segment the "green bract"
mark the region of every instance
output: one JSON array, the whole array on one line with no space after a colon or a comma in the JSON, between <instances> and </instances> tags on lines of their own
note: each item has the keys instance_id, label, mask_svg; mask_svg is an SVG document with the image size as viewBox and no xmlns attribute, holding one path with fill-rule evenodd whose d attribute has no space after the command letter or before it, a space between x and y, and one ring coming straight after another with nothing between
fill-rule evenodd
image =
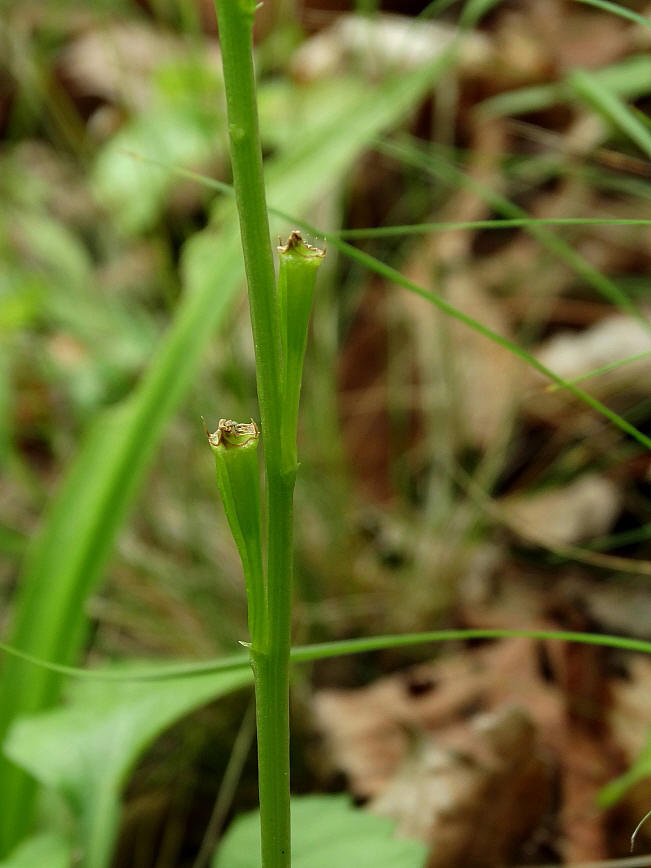
<instances>
[{"instance_id":1,"label":"green bract","mask_svg":"<svg viewBox=\"0 0 651 868\"><path fill-rule=\"evenodd\" d=\"M298 231L292 231L285 245L279 246L278 304L281 335L282 359L282 415L284 427L283 446L283 465L286 472L293 473L297 466L296 434L303 364L307 341L308 328L314 292L317 270L326 252L304 242Z\"/></svg>"},{"instance_id":2,"label":"green bract","mask_svg":"<svg viewBox=\"0 0 651 868\"><path fill-rule=\"evenodd\" d=\"M221 419L217 429L212 435L207 431L208 439L215 455L217 482L229 525L241 559L247 589L249 629L253 641L261 639L259 631L263 623L264 607L264 584L259 473L257 450L259 431L255 422L241 423Z\"/></svg>"}]
</instances>

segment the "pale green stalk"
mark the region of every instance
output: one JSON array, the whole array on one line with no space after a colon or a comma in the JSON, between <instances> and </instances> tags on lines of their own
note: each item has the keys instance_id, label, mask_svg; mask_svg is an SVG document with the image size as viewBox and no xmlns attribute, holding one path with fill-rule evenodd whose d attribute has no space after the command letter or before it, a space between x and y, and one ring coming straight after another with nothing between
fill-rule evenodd
<instances>
[{"instance_id":1,"label":"pale green stalk","mask_svg":"<svg viewBox=\"0 0 651 868\"><path fill-rule=\"evenodd\" d=\"M252 28L256 3L249 0L216 0L225 84L233 176L247 279L255 353L266 479L268 532L267 541L266 612L263 641L253 637L251 655L255 677L262 858L263 868L288 868L290 864L289 739L289 669L292 559L292 522L294 474L282 473L281 450L282 425L281 408L281 346L273 262L268 223L258 125L255 82L252 54Z\"/></svg>"}]
</instances>

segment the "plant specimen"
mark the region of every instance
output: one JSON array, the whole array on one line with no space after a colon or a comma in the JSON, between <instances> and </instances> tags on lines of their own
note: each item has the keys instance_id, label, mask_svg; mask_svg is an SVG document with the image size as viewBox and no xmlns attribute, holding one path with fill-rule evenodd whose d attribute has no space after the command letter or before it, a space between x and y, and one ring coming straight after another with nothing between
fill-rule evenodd
<instances>
[{"instance_id":1,"label":"plant specimen","mask_svg":"<svg viewBox=\"0 0 651 868\"><path fill-rule=\"evenodd\" d=\"M293 543L293 492L297 468L296 441L299 397L308 326L317 269L324 252L305 243L298 232L292 232L286 244L279 247L280 273L276 289L265 194L252 54L252 29L256 3L251 0L216 0L225 81L232 166L249 295L264 452L266 488L266 574L262 581L262 525L256 479L257 427L222 421L210 441L216 455L218 481L229 522L240 551L246 579L251 637L250 652L255 681L262 860L263 868L284 868L291 865L289 763L289 669Z\"/></svg>"}]
</instances>

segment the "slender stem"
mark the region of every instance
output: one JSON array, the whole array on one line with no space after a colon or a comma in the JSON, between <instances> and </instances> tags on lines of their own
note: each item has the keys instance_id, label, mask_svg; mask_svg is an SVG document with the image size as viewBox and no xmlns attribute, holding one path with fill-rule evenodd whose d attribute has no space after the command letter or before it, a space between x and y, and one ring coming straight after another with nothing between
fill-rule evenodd
<instances>
[{"instance_id":1,"label":"slender stem","mask_svg":"<svg viewBox=\"0 0 651 868\"><path fill-rule=\"evenodd\" d=\"M269 230L258 124L255 81L252 53L252 29L255 4L247 0L214 0L217 10L226 95L232 170L246 272L256 359L257 379L265 452L269 457L275 452L280 418L280 335L275 295L275 276Z\"/></svg>"},{"instance_id":2,"label":"slender stem","mask_svg":"<svg viewBox=\"0 0 651 868\"><path fill-rule=\"evenodd\" d=\"M290 868L289 737L289 661L291 610L293 478L283 477L281 457L281 344L272 251L270 242L258 124L252 49L252 29L256 0L215 0L218 18L226 94L233 177L247 278L255 354L267 489L267 511L268 521L265 629L261 638L252 644L251 655L255 677L262 856L262 868Z\"/></svg>"}]
</instances>

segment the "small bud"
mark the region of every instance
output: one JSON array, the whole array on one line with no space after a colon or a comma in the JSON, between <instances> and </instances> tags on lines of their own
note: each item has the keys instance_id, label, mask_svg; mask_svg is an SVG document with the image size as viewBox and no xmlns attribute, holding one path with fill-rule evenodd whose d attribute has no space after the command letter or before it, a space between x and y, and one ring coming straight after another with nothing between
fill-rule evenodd
<instances>
[{"instance_id":1,"label":"small bud","mask_svg":"<svg viewBox=\"0 0 651 868\"><path fill-rule=\"evenodd\" d=\"M259 473L257 454L259 431L255 422L237 423L230 420L221 419L217 430L211 435L205 427L209 443L215 455L217 482L228 522L241 559L247 592L250 634L254 641L259 638L258 631L264 615L264 583Z\"/></svg>"}]
</instances>

